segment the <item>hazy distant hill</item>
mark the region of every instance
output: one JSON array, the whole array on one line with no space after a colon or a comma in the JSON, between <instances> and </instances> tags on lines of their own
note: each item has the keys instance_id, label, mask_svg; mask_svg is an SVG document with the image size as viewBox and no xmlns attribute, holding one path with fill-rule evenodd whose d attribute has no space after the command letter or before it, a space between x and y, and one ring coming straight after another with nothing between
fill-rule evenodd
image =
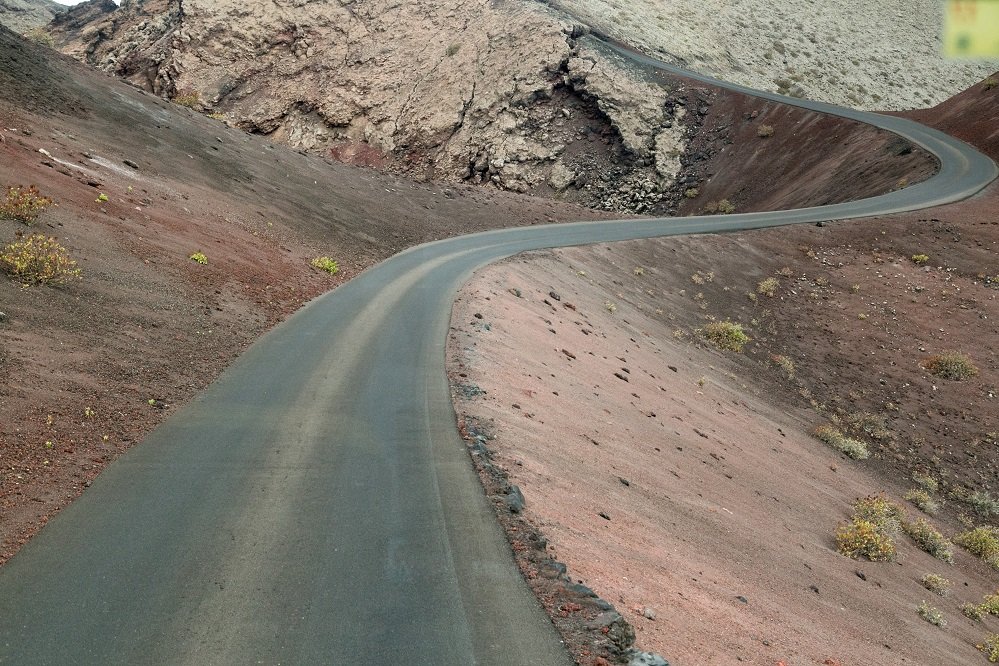
<instances>
[{"instance_id":1,"label":"hazy distant hill","mask_svg":"<svg viewBox=\"0 0 999 666\"><path fill-rule=\"evenodd\" d=\"M0 0L0 22L15 32L22 33L49 23L56 13L63 11L67 8L51 0Z\"/></svg>"}]
</instances>

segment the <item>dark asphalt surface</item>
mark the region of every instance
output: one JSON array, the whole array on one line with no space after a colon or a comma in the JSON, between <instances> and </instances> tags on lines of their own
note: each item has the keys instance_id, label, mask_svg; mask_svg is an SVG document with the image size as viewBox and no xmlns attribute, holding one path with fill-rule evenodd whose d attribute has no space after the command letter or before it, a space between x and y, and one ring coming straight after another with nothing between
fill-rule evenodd
<instances>
[{"instance_id":1,"label":"dark asphalt surface","mask_svg":"<svg viewBox=\"0 0 999 666\"><path fill-rule=\"evenodd\" d=\"M546 616L521 579L457 432L443 366L449 313L456 290L479 266L525 250L670 235L717 232L892 213L957 201L976 193L996 177L996 165L960 141L906 120L761 95L868 122L900 134L937 155L942 167L934 178L889 195L821 208L710 217L579 223L488 232L428 244L401 253L310 304L253 345L218 381L105 471L82 497L62 512L0 571L0 664L566 664L571 662Z\"/></svg>"}]
</instances>

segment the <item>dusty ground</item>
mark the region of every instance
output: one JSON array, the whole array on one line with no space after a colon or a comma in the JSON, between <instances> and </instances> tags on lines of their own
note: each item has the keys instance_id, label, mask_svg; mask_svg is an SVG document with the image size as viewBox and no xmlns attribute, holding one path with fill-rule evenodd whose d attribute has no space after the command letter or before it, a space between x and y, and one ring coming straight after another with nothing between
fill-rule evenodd
<instances>
[{"instance_id":1,"label":"dusty ground","mask_svg":"<svg viewBox=\"0 0 999 666\"><path fill-rule=\"evenodd\" d=\"M917 471L940 481L944 511L930 520L949 537L971 523L992 522L964 500L971 491L997 491L999 363L996 344L999 229L994 216L999 190L994 187L962 204L898 217L721 236L628 243L534 254L483 270L466 288L455 307L448 358L460 420L493 437L485 442L493 461L526 496L523 518L509 514L501 488L491 488L516 546L519 534L538 528L552 557L619 610L636 628L638 647L659 652L675 664L980 663L985 658L973 647L998 628L993 617L980 624L963 617L958 607L995 590L995 573L957 547L954 566L938 562L902 537L897 564L871 564L837 555L832 536L856 497L884 491L899 501ZM978 86L921 119L963 129L963 137L995 155L996 91ZM872 459L859 463L840 456L810 435L815 426L832 421L871 443ZM743 354L719 352L701 341L697 331L712 319L742 322L752 340ZM944 381L925 372L919 362L948 349L970 354L981 374L967 382ZM950 597L937 598L918 583L930 571L954 582ZM949 625L941 630L920 619L915 609L923 599L943 611ZM774 297L757 293L757 284L769 276L780 281ZM774 362L778 355L793 361L793 376ZM576 640L577 656L586 664L588 645ZM556 595L554 615L564 614L566 600ZM926 265L914 264L913 254L929 254ZM546 567L523 563L529 575Z\"/></svg>"},{"instance_id":2,"label":"dusty ground","mask_svg":"<svg viewBox=\"0 0 999 666\"><path fill-rule=\"evenodd\" d=\"M504 225L531 224L593 216L587 211L546 201L462 187L432 187L308 157L139 92L65 58L30 46L0 29L0 186L35 184L57 202L32 227L0 219L0 247L29 232L51 235L68 248L84 272L82 281L61 288L27 287L3 275L0 282L0 435L0 563L60 508L74 498L103 467L209 382L251 341L300 305L404 247L445 236ZM308 261L323 254L339 261L340 272L333 277L313 270ZM208 255L206 267L187 258L198 250Z\"/></svg>"}]
</instances>

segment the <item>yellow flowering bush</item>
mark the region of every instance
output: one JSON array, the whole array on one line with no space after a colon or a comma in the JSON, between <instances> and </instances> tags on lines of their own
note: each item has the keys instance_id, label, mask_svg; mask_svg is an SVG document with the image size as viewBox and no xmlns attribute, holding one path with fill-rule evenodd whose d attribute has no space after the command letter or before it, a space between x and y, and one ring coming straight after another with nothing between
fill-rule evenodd
<instances>
[{"instance_id":1,"label":"yellow flowering bush","mask_svg":"<svg viewBox=\"0 0 999 666\"><path fill-rule=\"evenodd\" d=\"M882 561L891 561L895 556L895 547L892 537L881 531L875 523L861 518L853 518L850 522L840 526L837 530L836 535L837 551L841 554L855 559L861 557L877 562Z\"/></svg>"},{"instance_id":2,"label":"yellow flowering bush","mask_svg":"<svg viewBox=\"0 0 999 666\"><path fill-rule=\"evenodd\" d=\"M3 200L0 204L0 218L16 220L29 225L33 223L41 212L54 203L50 198L42 196L35 185L27 187L21 186L11 186L7 188Z\"/></svg>"},{"instance_id":3,"label":"yellow flowering bush","mask_svg":"<svg viewBox=\"0 0 999 666\"><path fill-rule=\"evenodd\" d=\"M310 262L311 266L317 269L328 273L332 275L338 272L339 268L337 262L329 257L325 256L315 258Z\"/></svg>"},{"instance_id":4,"label":"yellow flowering bush","mask_svg":"<svg viewBox=\"0 0 999 666\"><path fill-rule=\"evenodd\" d=\"M70 259L67 250L53 238L40 234L34 234L4 247L0 253L0 269L15 277L27 282L52 285L62 284L79 278L81 273L74 260Z\"/></svg>"}]
</instances>

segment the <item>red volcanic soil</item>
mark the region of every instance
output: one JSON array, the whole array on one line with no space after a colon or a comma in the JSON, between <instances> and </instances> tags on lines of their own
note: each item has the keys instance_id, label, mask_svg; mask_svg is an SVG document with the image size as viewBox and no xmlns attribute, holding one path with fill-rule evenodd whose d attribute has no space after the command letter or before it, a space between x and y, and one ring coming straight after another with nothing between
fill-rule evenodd
<instances>
[{"instance_id":1,"label":"red volcanic soil","mask_svg":"<svg viewBox=\"0 0 999 666\"><path fill-rule=\"evenodd\" d=\"M497 227L593 217L586 210L544 201L468 188L437 188L327 162L280 147L135 90L0 29L0 187L33 184L57 202L31 226L0 219L0 246L36 232L57 239L80 265L83 280L60 287L24 286L17 280L0 275L0 466L0 563L9 558L28 537L83 490L106 465L217 376L255 338L310 299L407 246L457 234ZM339 261L339 273L332 276L311 268L310 260L325 255ZM207 256L207 266L188 259L198 250Z\"/></svg>"},{"instance_id":2,"label":"red volcanic soil","mask_svg":"<svg viewBox=\"0 0 999 666\"><path fill-rule=\"evenodd\" d=\"M955 545L953 565L934 559L906 535L898 535L896 562L853 560L837 553L834 535L857 497L882 492L905 507L909 521L924 517L948 539L974 525L996 524L997 515L983 499L999 492L999 189L996 185L960 204L892 217L734 234L644 241L534 253L482 270L463 290L453 314L448 364L460 421L470 434L486 434L481 445L471 436L473 459L487 459L503 482L486 483L525 571L568 638L580 663L598 663L610 653L583 639L595 611L549 581L552 558L566 564L570 582L583 581L634 625L638 647L660 653L673 664L969 664L987 661L975 647L999 629L996 618L968 619L959 608L995 591L995 570ZM998 159L999 90L978 86L935 109L912 114L924 122L950 129ZM927 360L948 350L965 353L979 372L965 381L944 380L925 369ZM741 354L717 349L702 336L708 322L738 321L751 339ZM869 444L870 459L851 461L811 435L825 423ZM932 498L944 508L931 517L903 499L915 474L937 481ZM950 594L939 597L919 584L928 572L951 580ZM930 625L916 610L923 600L943 613L946 628ZM506 487L518 485L527 503L521 514L510 512ZM717 163L719 175L738 165Z\"/></svg>"}]
</instances>

